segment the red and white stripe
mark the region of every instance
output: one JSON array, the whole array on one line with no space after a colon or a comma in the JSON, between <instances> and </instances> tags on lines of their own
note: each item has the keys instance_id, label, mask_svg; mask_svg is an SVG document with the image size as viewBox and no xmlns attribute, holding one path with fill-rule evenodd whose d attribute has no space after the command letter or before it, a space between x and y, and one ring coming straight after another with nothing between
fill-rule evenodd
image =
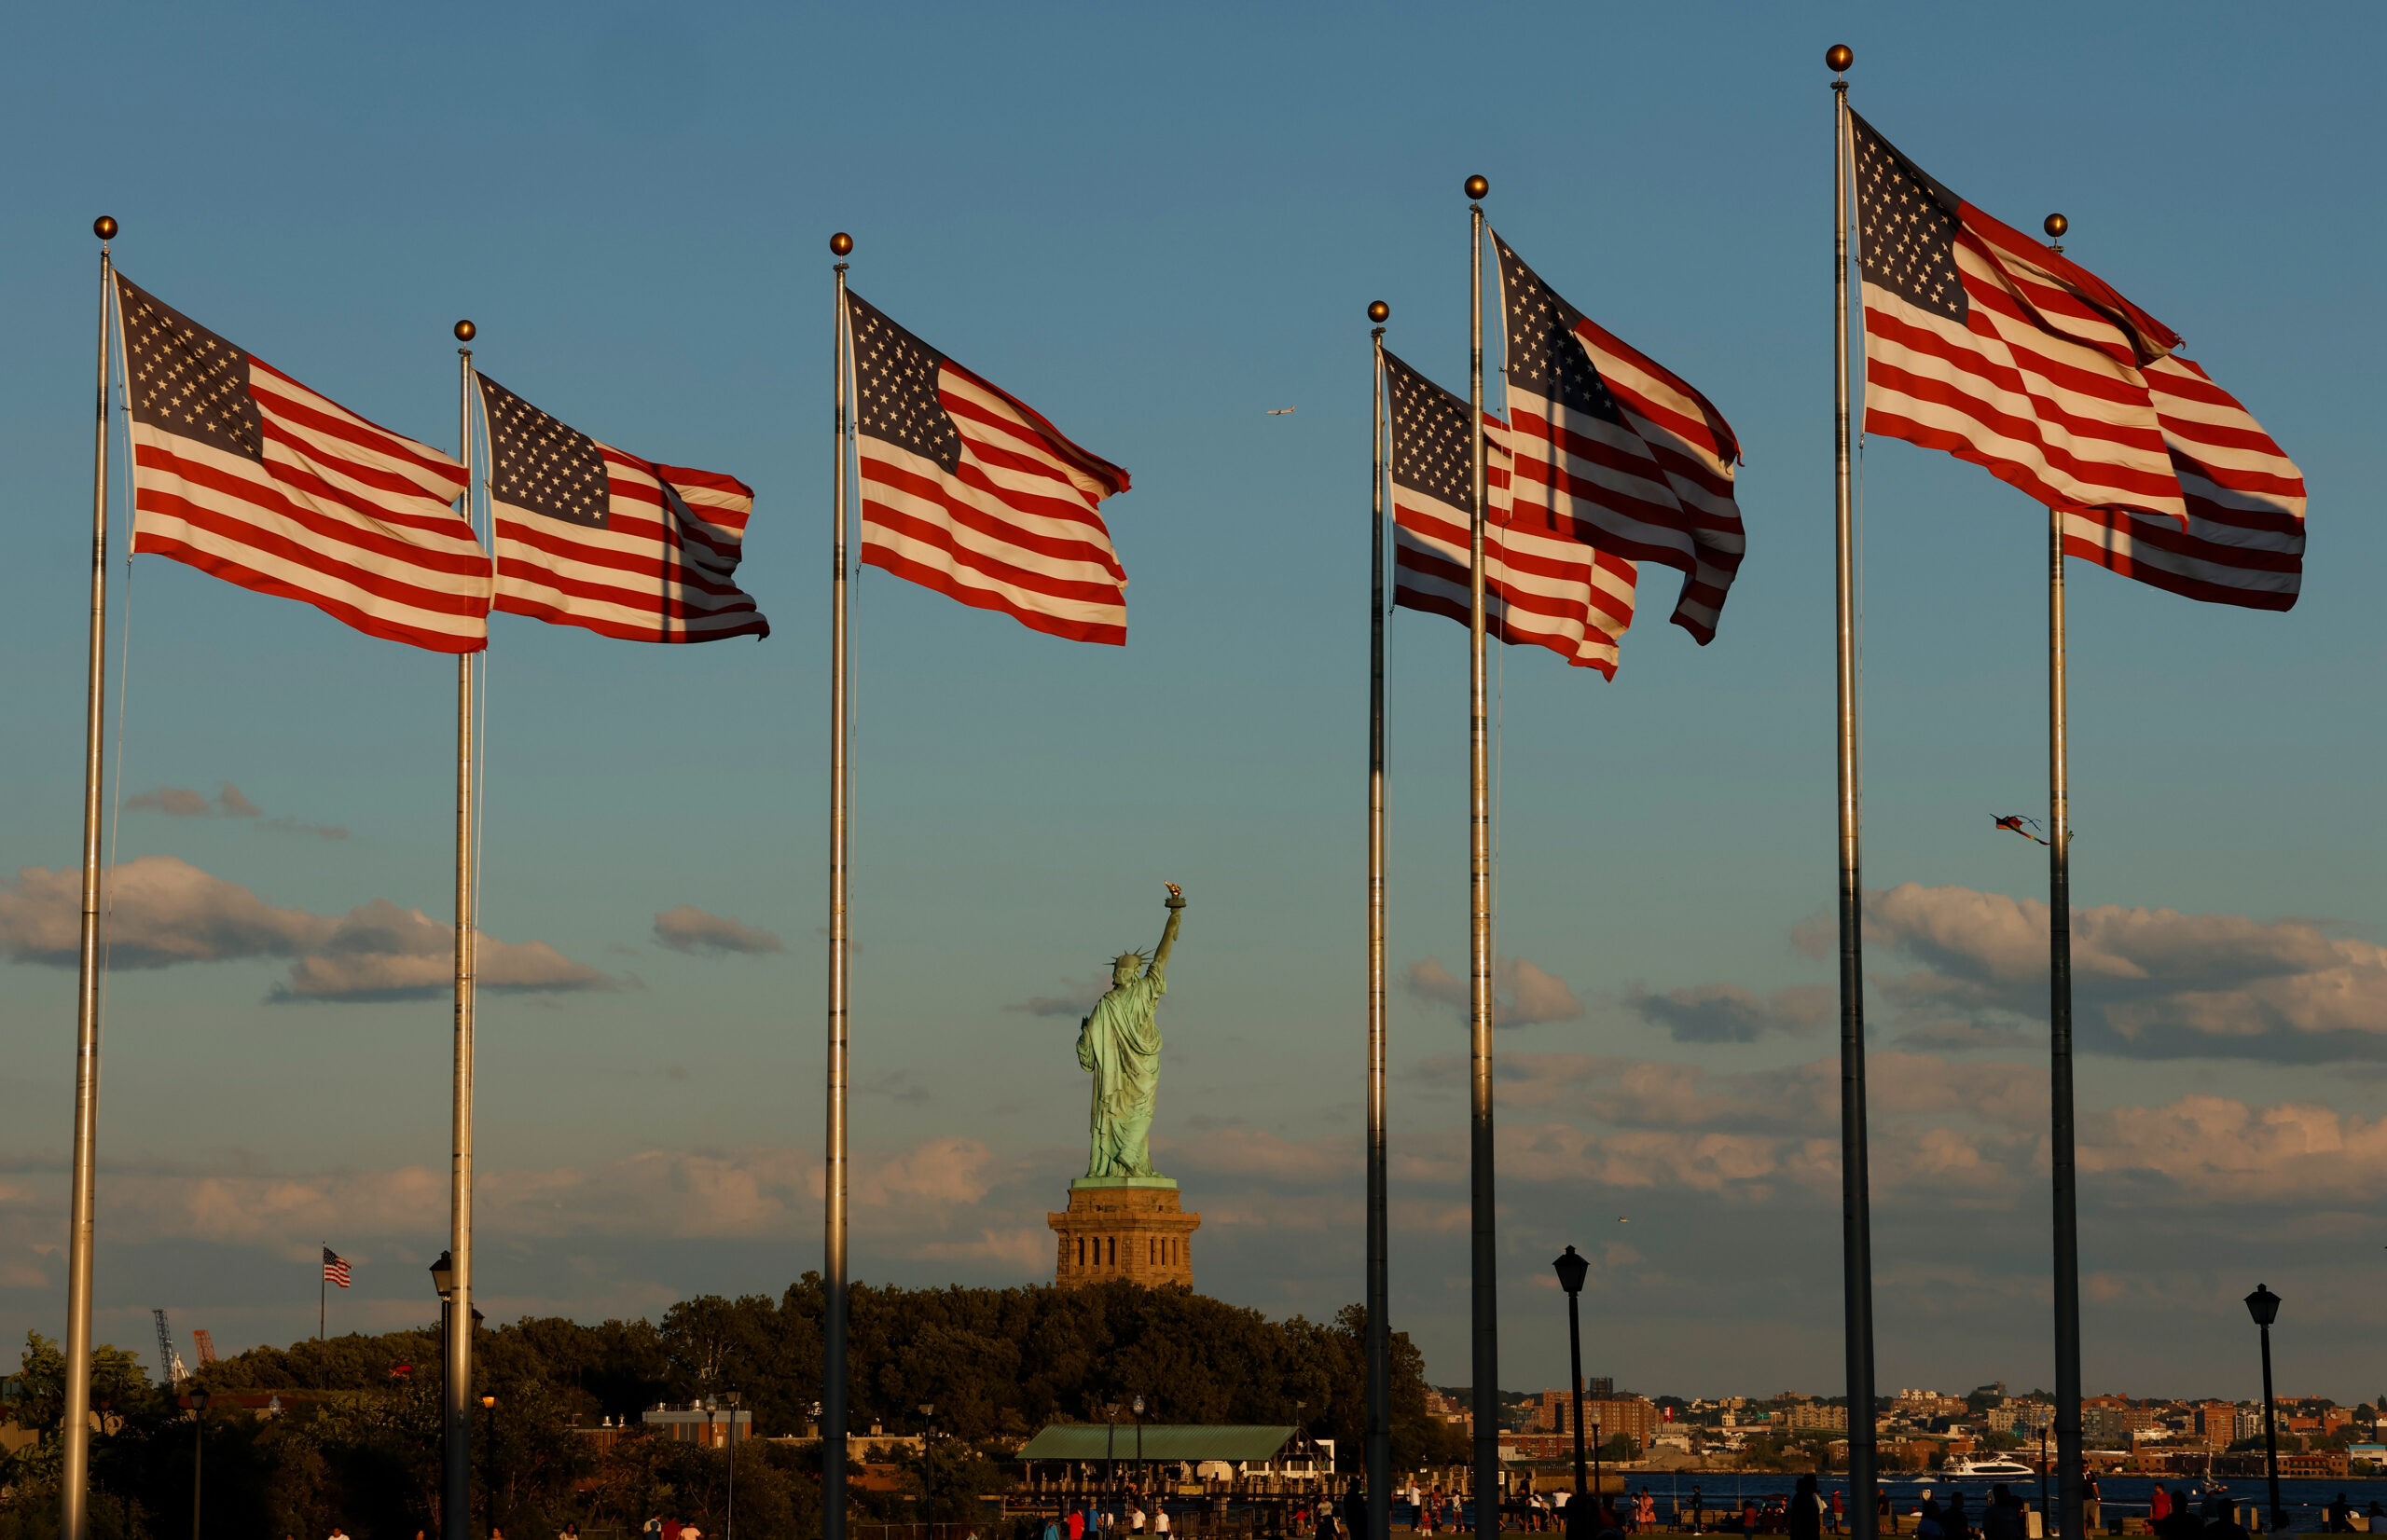
<instances>
[{"instance_id":1,"label":"red and white stripe","mask_svg":"<svg viewBox=\"0 0 2387 1540\"><path fill-rule=\"evenodd\" d=\"M1541 645L1575 666L1592 667L1612 681L1619 662L1619 641L1633 619L1635 563L1552 529L1538 513L1514 510L1511 433L1497 416L1485 412L1485 623L1488 636L1504 642ZM1396 604L1469 623L1470 615L1470 535L1466 510L1395 480L1394 485Z\"/></svg>"},{"instance_id":2,"label":"red and white stripe","mask_svg":"<svg viewBox=\"0 0 2387 1540\"><path fill-rule=\"evenodd\" d=\"M490 562L454 502L466 486L463 466L444 453L366 420L252 356L247 364L247 388L259 411L264 448L263 464L138 419L132 421L135 503L133 550L168 557L254 591L310 603L359 631L433 651L463 653L485 648L490 585Z\"/></svg>"},{"instance_id":3,"label":"red and white stripe","mask_svg":"<svg viewBox=\"0 0 2387 1540\"><path fill-rule=\"evenodd\" d=\"M324 1246L324 1250L323 1275L324 1280L345 1289L352 1287L352 1272L350 1262Z\"/></svg>"},{"instance_id":4,"label":"red and white stripe","mask_svg":"<svg viewBox=\"0 0 2387 1540\"><path fill-rule=\"evenodd\" d=\"M937 398L958 429L961 451L955 470L867 433L858 436L862 498L861 560L974 607L1006 612L1030 628L1077 641L1125 644L1125 576L1097 507L1104 499L1129 489L1128 473L1076 446L1032 408L947 358L936 367Z\"/></svg>"},{"instance_id":5,"label":"red and white stripe","mask_svg":"<svg viewBox=\"0 0 2387 1540\"><path fill-rule=\"evenodd\" d=\"M2280 611L2292 608L2299 594L2304 543L2305 485L2297 468L2235 399L2213 383L2199 365L2175 354L2156 361L2144 370L2183 496L2186 522L2113 508L2065 512L2065 552L2132 578L2195 599Z\"/></svg>"},{"instance_id":6,"label":"red and white stripe","mask_svg":"<svg viewBox=\"0 0 2387 1540\"><path fill-rule=\"evenodd\" d=\"M1946 451L1982 466L2045 504L2067 508L2122 504L2178 520L2185 512L2162 431L2136 360L2141 335L2090 300L2104 297L2076 281L2077 268L2043 246L1963 204L1953 254L1968 305L1963 323L1925 310L1872 282L1863 285L1866 351L1865 430Z\"/></svg>"},{"instance_id":7,"label":"red and white stripe","mask_svg":"<svg viewBox=\"0 0 2387 1540\"><path fill-rule=\"evenodd\" d=\"M519 508L493 495L498 610L585 628L621 639L666 643L693 643L770 632L767 621L734 580L754 497L748 486L726 474L650 462L599 442L610 491L605 528L591 528Z\"/></svg>"},{"instance_id":8,"label":"red and white stripe","mask_svg":"<svg viewBox=\"0 0 2387 1540\"><path fill-rule=\"evenodd\" d=\"M1862 285L1867 360L1864 430L1939 449L1978 464L2063 516L2065 551L2126 576L2201 600L2274 610L2291 609L2301 586L2305 488L2300 471L2239 402L2177 352L2178 335L2063 254L1957 199L1954 257L1967 303L1963 323L1924 310L1869 280Z\"/></svg>"}]
</instances>

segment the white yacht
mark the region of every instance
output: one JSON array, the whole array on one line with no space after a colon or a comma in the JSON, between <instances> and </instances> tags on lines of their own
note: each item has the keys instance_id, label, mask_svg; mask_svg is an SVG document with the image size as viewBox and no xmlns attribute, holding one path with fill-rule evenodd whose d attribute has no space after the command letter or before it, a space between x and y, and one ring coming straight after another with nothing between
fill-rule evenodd
<instances>
[{"instance_id":1,"label":"white yacht","mask_svg":"<svg viewBox=\"0 0 2387 1540\"><path fill-rule=\"evenodd\" d=\"M2035 1468L2009 1454L1991 1454L1982 1456L1960 1457L1949 1462L1939 1474L1951 1478L2000 1479L2005 1480L2035 1478L2037 1474Z\"/></svg>"}]
</instances>

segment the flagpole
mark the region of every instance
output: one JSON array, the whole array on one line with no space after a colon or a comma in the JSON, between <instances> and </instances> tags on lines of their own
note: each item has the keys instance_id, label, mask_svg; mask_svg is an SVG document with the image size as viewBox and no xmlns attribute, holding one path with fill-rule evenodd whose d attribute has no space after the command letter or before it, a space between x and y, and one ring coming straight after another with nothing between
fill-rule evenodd
<instances>
[{"instance_id":1,"label":"flagpole","mask_svg":"<svg viewBox=\"0 0 2387 1540\"><path fill-rule=\"evenodd\" d=\"M92 224L95 235L102 241L89 645L76 1060L72 1161L61 1483L61 1540L87 1540L89 1467L96 1120L100 1071L98 1021L104 663L105 659L108 450L107 341L113 275L110 243L118 227L115 219L103 215Z\"/></svg>"},{"instance_id":2,"label":"flagpole","mask_svg":"<svg viewBox=\"0 0 2387 1540\"><path fill-rule=\"evenodd\" d=\"M1485 488L1481 248L1484 218L1480 200L1489 192L1486 179L1477 174L1464 184L1470 213L1470 440L1469 709L1470 795L1470 1116L1473 1476L1476 1533L1496 1540L1499 1528L1499 1420L1491 1038L1493 1011L1486 701Z\"/></svg>"},{"instance_id":3,"label":"flagpole","mask_svg":"<svg viewBox=\"0 0 2387 1540\"><path fill-rule=\"evenodd\" d=\"M450 1261L452 1272L444 1350L443 1409L446 1428L441 1522L443 1540L469 1540L472 1367L472 1236L475 1030L475 920L471 859L472 814L473 686L470 653L458 654L455 935L454 940ZM472 349L460 346L460 458L465 469L462 508L469 524L472 500L470 400L474 376ZM470 343L477 334L476 325L468 320L457 322L452 331L459 343Z\"/></svg>"},{"instance_id":4,"label":"flagpole","mask_svg":"<svg viewBox=\"0 0 2387 1540\"><path fill-rule=\"evenodd\" d=\"M833 584L831 682L830 943L827 1022L827 1142L824 1187L824 1331L821 1432L823 1469L822 1540L845 1540L847 1514L848 1383L848 1203L849 950L847 900L848 820L849 636L847 551L847 262L835 262L833 360L835 415L833 486ZM842 258L853 250L851 236L839 231L830 241L833 254Z\"/></svg>"},{"instance_id":5,"label":"flagpole","mask_svg":"<svg viewBox=\"0 0 2387 1540\"><path fill-rule=\"evenodd\" d=\"M2068 768L2063 514L2050 506L2049 557L2049 859L2050 958L2050 1159L2052 1189L2056 1427L2060 1522L2063 1540L2085 1540L2081 1471L2080 1351L2068 847ZM2042 226L2052 242L2069 228L2064 215L2049 214Z\"/></svg>"},{"instance_id":6,"label":"flagpole","mask_svg":"<svg viewBox=\"0 0 2387 1540\"><path fill-rule=\"evenodd\" d=\"M1390 1426L1388 1297L1388 1195L1386 1127L1387 1021L1385 839L1386 530L1385 526L1384 337L1390 307L1379 299L1367 307L1373 328L1369 763L1367 846L1367 983L1366 1160L1367 1163L1366 1360L1367 1426L1365 1451L1367 1540L1387 1540L1389 1534Z\"/></svg>"},{"instance_id":7,"label":"flagpole","mask_svg":"<svg viewBox=\"0 0 2387 1540\"><path fill-rule=\"evenodd\" d=\"M1878 1526L1870 1209L1870 1174L1861 949L1862 902L1859 853L1861 791L1856 717L1847 224L1850 133L1845 73L1853 62L1853 50L1835 44L1825 56L1834 77L1835 409L1835 475L1841 1093L1842 1176L1844 1349L1847 1385L1850 1502L1855 1540L1873 1540Z\"/></svg>"}]
</instances>

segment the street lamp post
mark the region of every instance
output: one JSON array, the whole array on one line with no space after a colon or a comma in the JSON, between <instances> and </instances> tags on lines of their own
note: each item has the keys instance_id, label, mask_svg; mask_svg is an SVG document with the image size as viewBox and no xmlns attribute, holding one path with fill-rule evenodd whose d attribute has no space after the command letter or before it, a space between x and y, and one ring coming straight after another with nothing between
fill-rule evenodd
<instances>
[{"instance_id":1,"label":"street lamp post","mask_svg":"<svg viewBox=\"0 0 2387 1540\"><path fill-rule=\"evenodd\" d=\"M1144 1468L1143 1443L1143 1420L1146 1409L1146 1398L1140 1394L1134 1398L1133 1409L1138 1420L1135 1478L1139 1494L1147 1480L1147 1474Z\"/></svg>"},{"instance_id":2,"label":"street lamp post","mask_svg":"<svg viewBox=\"0 0 2387 1540\"><path fill-rule=\"evenodd\" d=\"M726 1516L724 1540L734 1540L735 1501L735 1459L737 1447L739 1440L738 1409L742 1399L742 1392L732 1390L725 1393L724 1397L730 1407L730 1422L728 1433L729 1451Z\"/></svg>"},{"instance_id":3,"label":"street lamp post","mask_svg":"<svg viewBox=\"0 0 2387 1540\"><path fill-rule=\"evenodd\" d=\"M932 1403L920 1403L918 1408L923 1419L922 1450L924 1493L924 1517L929 1526L928 1534L933 1537L934 1515L933 1425L934 1407Z\"/></svg>"},{"instance_id":4,"label":"street lamp post","mask_svg":"<svg viewBox=\"0 0 2387 1540\"><path fill-rule=\"evenodd\" d=\"M194 1386L189 1397L194 1412L194 1462L192 1540L200 1540L201 1506L201 1472L203 1451L203 1419L210 1398L210 1393L202 1387Z\"/></svg>"},{"instance_id":5,"label":"street lamp post","mask_svg":"<svg viewBox=\"0 0 2387 1540\"><path fill-rule=\"evenodd\" d=\"M2262 1284L2244 1301L2260 1332L2266 1446L2270 1529L2275 1533L2284 1526L2278 1472L2275 1401L2273 1393L2270 1329L2277 1315L2281 1299Z\"/></svg>"},{"instance_id":6,"label":"street lamp post","mask_svg":"<svg viewBox=\"0 0 2387 1540\"><path fill-rule=\"evenodd\" d=\"M1586 1481L1582 1381L1580 1342L1579 1297L1588 1274L1588 1261L1570 1244L1553 1265L1567 1299L1574 1439L1573 1460L1576 1491L1570 1508L1568 1530L1579 1536L1596 1533L1596 1524L1576 1509L1585 1501Z\"/></svg>"},{"instance_id":7,"label":"street lamp post","mask_svg":"<svg viewBox=\"0 0 2387 1540\"><path fill-rule=\"evenodd\" d=\"M444 1410L441 1417L442 1503L461 1512L469 1502L469 1455L457 1451L448 1417ZM444 1250L429 1267L433 1284L441 1304L441 1358L444 1375L448 1364L454 1273L451 1250ZM464 1517L442 1521L443 1540L452 1540L467 1533L468 1525ZM443 1392L443 1409L454 1401Z\"/></svg>"}]
</instances>

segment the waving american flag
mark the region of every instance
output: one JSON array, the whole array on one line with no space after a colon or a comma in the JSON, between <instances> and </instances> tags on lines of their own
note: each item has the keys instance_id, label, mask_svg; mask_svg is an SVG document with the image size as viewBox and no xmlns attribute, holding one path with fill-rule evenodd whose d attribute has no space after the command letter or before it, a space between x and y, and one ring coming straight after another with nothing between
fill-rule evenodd
<instances>
[{"instance_id":1,"label":"waving american flag","mask_svg":"<svg viewBox=\"0 0 2387 1540\"><path fill-rule=\"evenodd\" d=\"M2180 337L2062 253L1996 220L1936 182L1852 112L1867 365L1865 430L1949 452L1979 465L2064 516L2065 552L2145 583L2206 601L2280 611L2293 607L2300 588L2306 494L2300 471L2236 399L2179 353Z\"/></svg>"}]
</instances>

